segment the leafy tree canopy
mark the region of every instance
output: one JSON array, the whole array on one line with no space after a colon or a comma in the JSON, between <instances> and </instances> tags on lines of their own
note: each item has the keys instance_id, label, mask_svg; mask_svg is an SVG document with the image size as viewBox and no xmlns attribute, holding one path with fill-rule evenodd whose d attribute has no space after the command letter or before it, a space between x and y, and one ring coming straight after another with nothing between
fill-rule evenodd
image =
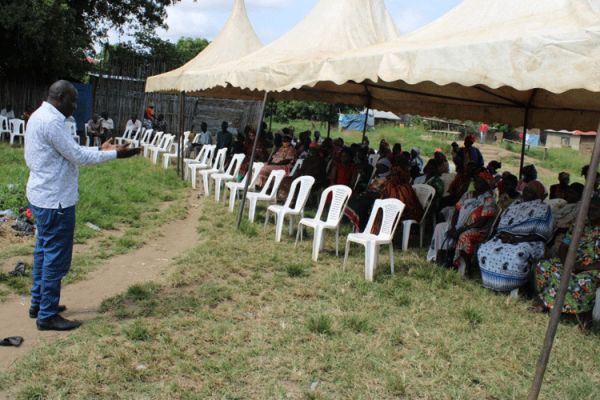
<instances>
[{"instance_id":1,"label":"leafy tree canopy","mask_svg":"<svg viewBox=\"0 0 600 400\"><path fill-rule=\"evenodd\" d=\"M2 22L0 26L0 77L31 80L45 82L61 77L78 79L91 67L87 57L94 54L93 44L103 38L111 28L132 33L150 31L165 25L166 7L180 0L3 0L2 5Z\"/></svg>"}]
</instances>

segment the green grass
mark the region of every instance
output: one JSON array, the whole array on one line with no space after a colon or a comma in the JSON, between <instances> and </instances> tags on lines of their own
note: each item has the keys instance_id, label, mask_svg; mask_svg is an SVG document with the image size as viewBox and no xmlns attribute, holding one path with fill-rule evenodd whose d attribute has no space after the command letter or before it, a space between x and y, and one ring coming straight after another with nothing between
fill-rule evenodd
<instances>
[{"instance_id":1,"label":"green grass","mask_svg":"<svg viewBox=\"0 0 600 400\"><path fill-rule=\"evenodd\" d=\"M81 168L80 183L80 200L77 206L75 241L79 244L86 244L88 248L84 253L74 255L71 271L65 280L66 284L81 279L96 266L114 255L124 254L141 246L151 236L156 234L164 223L184 216L186 212L185 203L187 190L185 184L178 178L173 170L166 171L153 165L141 157L115 161L98 166ZM25 190L28 174L23 158L23 148L0 145L0 189L0 209L9 208L17 209L26 206ZM12 245L0 249L0 263L11 257L20 256L26 258L32 256L34 242L32 238L29 242ZM26 293L28 284L12 284L13 291L20 294ZM88 221L102 228L102 232L97 232L85 226ZM29 281L28 276L18 280ZM0 300L5 296L0 295Z\"/></svg>"},{"instance_id":2,"label":"green grass","mask_svg":"<svg viewBox=\"0 0 600 400\"><path fill-rule=\"evenodd\" d=\"M529 301L517 300L485 290L476 282L463 280L455 273L424 262L422 251L396 252L396 275L389 276L387 252L383 250L374 283L365 282L363 254L353 251L346 272L342 271L342 260L333 255L333 235L329 235L318 263L311 263L311 235L294 250L292 238L284 237L283 243L274 243L272 224L265 232L258 228L254 237L234 230L236 216L207 198L198 228L201 238L196 248L179 258L165 285L147 284L130 288L127 292L104 302L102 317L85 324L80 330L34 350L19 362L11 372L0 375L0 388L9 391L9 398L134 398L231 399L235 398L364 399L525 399L532 378L548 321L547 315L529 312ZM566 322L560 325L543 392L543 399L595 399L600 389L600 337L581 335L574 324Z\"/></svg>"}]
</instances>

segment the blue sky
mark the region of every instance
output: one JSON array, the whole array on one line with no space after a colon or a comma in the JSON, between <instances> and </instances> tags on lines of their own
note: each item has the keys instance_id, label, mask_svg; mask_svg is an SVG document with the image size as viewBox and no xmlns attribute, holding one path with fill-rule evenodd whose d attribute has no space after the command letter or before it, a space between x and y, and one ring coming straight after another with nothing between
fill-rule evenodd
<instances>
[{"instance_id":1,"label":"blue sky","mask_svg":"<svg viewBox=\"0 0 600 400\"><path fill-rule=\"evenodd\" d=\"M175 41L181 36L196 37L202 37L212 39L216 36L224 24L230 12L233 0L184 0L168 9L169 16L167 22L170 28L166 31L160 29L159 34L162 38ZM319 0L245 0L251 21L261 40L266 44L280 37L304 17ZM460 3L460 0L385 0L388 10L395 20L400 32L409 32L432 21ZM111 41L118 41L118 36L111 34Z\"/></svg>"}]
</instances>

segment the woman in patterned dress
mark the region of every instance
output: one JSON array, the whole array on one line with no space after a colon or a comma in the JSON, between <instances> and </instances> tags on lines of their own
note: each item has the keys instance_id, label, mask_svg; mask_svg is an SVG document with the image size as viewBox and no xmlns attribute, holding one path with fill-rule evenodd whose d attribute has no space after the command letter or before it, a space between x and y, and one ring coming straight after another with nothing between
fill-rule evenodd
<instances>
[{"instance_id":1,"label":"woman in patterned dress","mask_svg":"<svg viewBox=\"0 0 600 400\"><path fill-rule=\"evenodd\" d=\"M487 235L498 210L493 191L494 178L487 170L483 169L473 177L475 190L465 193L456 205L456 210L450 223L441 223L436 226L433 239L427 257L431 261L436 259L438 251L442 249L454 249L455 253L453 265L462 273L469 272L471 265L471 259L474 254L479 243L483 241Z\"/></svg>"},{"instance_id":2,"label":"woman in patterned dress","mask_svg":"<svg viewBox=\"0 0 600 400\"><path fill-rule=\"evenodd\" d=\"M562 312L567 314L576 315L582 330L586 330L590 327L592 320L592 313L595 303L597 289L600 283L600 198L596 197L592 200L588 214L589 223L578 245L576 261L569 285ZM559 258L550 259L540 262L535 270L536 285L540 299L546 309L552 309L559 290L563 267L571 240L572 234L568 234L565 238L559 252Z\"/></svg>"},{"instance_id":3,"label":"woman in patterned dress","mask_svg":"<svg viewBox=\"0 0 600 400\"><path fill-rule=\"evenodd\" d=\"M545 243L551 239L554 231L554 221L552 212L549 206L543 203L545 188L536 181L532 181L524 189L522 202L518 201L509 206L501 217L494 238L482 245L477 253L484 287L501 292L508 291L521 287L528 282L534 265L545 255Z\"/></svg>"}]
</instances>

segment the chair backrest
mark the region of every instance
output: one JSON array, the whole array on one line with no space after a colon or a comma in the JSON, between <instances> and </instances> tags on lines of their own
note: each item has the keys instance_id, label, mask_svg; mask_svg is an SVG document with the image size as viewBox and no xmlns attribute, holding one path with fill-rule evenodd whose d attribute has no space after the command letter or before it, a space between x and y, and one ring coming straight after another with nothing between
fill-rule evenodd
<instances>
[{"instance_id":1,"label":"chair backrest","mask_svg":"<svg viewBox=\"0 0 600 400\"><path fill-rule=\"evenodd\" d=\"M0 131L8 131L10 130L8 118L4 116L0 116Z\"/></svg>"},{"instance_id":2,"label":"chair backrest","mask_svg":"<svg viewBox=\"0 0 600 400\"><path fill-rule=\"evenodd\" d=\"M143 133L142 137L140 141L140 144L149 144L150 142L150 137L152 136L153 130L154 129L147 129L149 130L145 130L144 135Z\"/></svg>"},{"instance_id":3,"label":"chair backrest","mask_svg":"<svg viewBox=\"0 0 600 400\"><path fill-rule=\"evenodd\" d=\"M213 160L215 156L216 150L216 145L203 145L202 150L206 149L206 152L203 158L200 159L201 163L205 165L212 165Z\"/></svg>"},{"instance_id":4,"label":"chair backrest","mask_svg":"<svg viewBox=\"0 0 600 400\"><path fill-rule=\"evenodd\" d=\"M84 125L84 133L87 137L88 133L89 125L90 124L86 123Z\"/></svg>"},{"instance_id":5,"label":"chair backrest","mask_svg":"<svg viewBox=\"0 0 600 400\"><path fill-rule=\"evenodd\" d=\"M132 135L131 135L130 139L133 140L139 140L140 136L145 132L145 128L141 127Z\"/></svg>"},{"instance_id":6,"label":"chair backrest","mask_svg":"<svg viewBox=\"0 0 600 400\"><path fill-rule=\"evenodd\" d=\"M424 184L417 184L412 186L421 205L423 209L423 213L422 222L427 216L430 208L436 193L435 189L431 186Z\"/></svg>"},{"instance_id":7,"label":"chair backrest","mask_svg":"<svg viewBox=\"0 0 600 400\"><path fill-rule=\"evenodd\" d=\"M227 175L233 177L237 177L238 174L243 162L245 158L245 154L235 154L232 158L225 173Z\"/></svg>"},{"instance_id":8,"label":"chair backrest","mask_svg":"<svg viewBox=\"0 0 600 400\"><path fill-rule=\"evenodd\" d=\"M282 181L286 174L286 170L273 170L270 174L260 193L260 194L265 196L272 200L276 198L280 186Z\"/></svg>"},{"instance_id":9,"label":"chair backrest","mask_svg":"<svg viewBox=\"0 0 600 400\"><path fill-rule=\"evenodd\" d=\"M66 121L65 124L67 128L70 132L72 136L77 136L77 133L76 124L70 121Z\"/></svg>"},{"instance_id":10,"label":"chair backrest","mask_svg":"<svg viewBox=\"0 0 600 400\"><path fill-rule=\"evenodd\" d=\"M405 204L401 201L394 198L388 199L379 199L375 201L368 223L364 232L367 233L371 233L378 214L381 209L382 215L380 223L380 228L376 235L378 239L387 240L392 240L401 218L401 216L405 208Z\"/></svg>"},{"instance_id":11,"label":"chair backrest","mask_svg":"<svg viewBox=\"0 0 600 400\"><path fill-rule=\"evenodd\" d=\"M249 188L254 188L258 179L259 175L261 171L264 166L264 162L256 162L253 164L252 173L252 179L250 183ZM240 183L243 185L245 185L246 180L248 176L248 172L246 174Z\"/></svg>"},{"instance_id":12,"label":"chair backrest","mask_svg":"<svg viewBox=\"0 0 600 400\"><path fill-rule=\"evenodd\" d=\"M164 132L159 132L161 131L157 132L156 133L150 143L150 146L155 146L160 145L161 142L164 135Z\"/></svg>"},{"instance_id":13,"label":"chair backrest","mask_svg":"<svg viewBox=\"0 0 600 400\"><path fill-rule=\"evenodd\" d=\"M186 131L183 133L184 137L184 141L190 140L189 139L190 135L191 135L191 131Z\"/></svg>"},{"instance_id":14,"label":"chair backrest","mask_svg":"<svg viewBox=\"0 0 600 400\"><path fill-rule=\"evenodd\" d=\"M123 139L130 139L133 132L133 127L126 127L126 128L122 136Z\"/></svg>"},{"instance_id":15,"label":"chair backrest","mask_svg":"<svg viewBox=\"0 0 600 400\"><path fill-rule=\"evenodd\" d=\"M219 150L218 150L212 164L212 170L222 172L224 171L224 166L228 149L227 148L223 148Z\"/></svg>"},{"instance_id":16,"label":"chair backrest","mask_svg":"<svg viewBox=\"0 0 600 400\"><path fill-rule=\"evenodd\" d=\"M325 223L333 225L338 225L341 220L345 208L353 190L344 185L335 185L325 189L322 193L318 210L315 219L322 220L322 216L329 197L331 195L331 203Z\"/></svg>"},{"instance_id":17,"label":"chair backrest","mask_svg":"<svg viewBox=\"0 0 600 400\"><path fill-rule=\"evenodd\" d=\"M24 132L24 120L16 119L10 119L9 122L11 127L12 133L17 134L23 134Z\"/></svg>"},{"instance_id":18,"label":"chair backrest","mask_svg":"<svg viewBox=\"0 0 600 400\"><path fill-rule=\"evenodd\" d=\"M368 161L371 166L375 167L380 158L380 155L378 154L373 154L368 157Z\"/></svg>"},{"instance_id":19,"label":"chair backrest","mask_svg":"<svg viewBox=\"0 0 600 400\"><path fill-rule=\"evenodd\" d=\"M304 208L307 201L309 197L311 189L315 182L314 177L310 176L303 176L297 178L292 182L288 196L284 205L284 207L289 209L295 197L295 204L292 210L296 212L300 212Z\"/></svg>"},{"instance_id":20,"label":"chair backrest","mask_svg":"<svg viewBox=\"0 0 600 400\"><path fill-rule=\"evenodd\" d=\"M295 176L296 172L302 167L304 160L302 159L298 159L295 164L293 168L290 173L290 176Z\"/></svg>"}]
</instances>

